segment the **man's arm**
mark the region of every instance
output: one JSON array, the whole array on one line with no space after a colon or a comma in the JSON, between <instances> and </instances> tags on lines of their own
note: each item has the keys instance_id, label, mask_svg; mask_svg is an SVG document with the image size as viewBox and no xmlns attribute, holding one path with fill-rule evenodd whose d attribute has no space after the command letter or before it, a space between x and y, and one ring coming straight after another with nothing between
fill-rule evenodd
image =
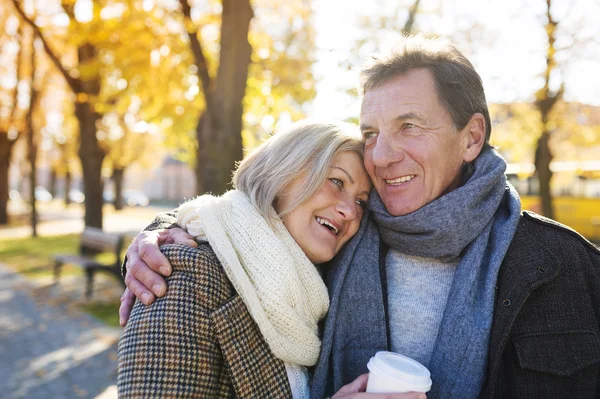
<instances>
[{"instance_id":1,"label":"man's arm","mask_svg":"<svg viewBox=\"0 0 600 399\"><path fill-rule=\"evenodd\" d=\"M136 297L140 299L144 304L149 305L154 301L156 296L161 297L166 293L167 286L163 276L169 276L172 270L171 265L159 249L159 245L172 244L181 244L197 248L197 244L191 236L177 225L176 209L170 212L159 214L142 232L137 235L129 247L122 268L122 272L127 287L121 298L121 305L119 311L120 325L124 326L127 322Z\"/></svg>"}]
</instances>

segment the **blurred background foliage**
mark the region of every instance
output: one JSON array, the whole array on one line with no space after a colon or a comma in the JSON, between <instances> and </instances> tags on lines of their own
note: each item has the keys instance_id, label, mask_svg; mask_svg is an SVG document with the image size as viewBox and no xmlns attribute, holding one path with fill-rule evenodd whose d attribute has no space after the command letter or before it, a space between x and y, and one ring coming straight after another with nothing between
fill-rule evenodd
<instances>
[{"instance_id":1,"label":"blurred background foliage","mask_svg":"<svg viewBox=\"0 0 600 399\"><path fill-rule=\"evenodd\" d=\"M260 141L292 122L305 117L327 117L357 121L360 102L356 92L358 70L371 54L389 47L404 34L420 32L426 35L450 37L469 57L483 77L494 122L492 140L509 162L535 165L530 177L536 175L541 213L553 217L552 162L600 159L600 92L598 80L584 72L600 65L600 29L591 16L599 14L600 6L592 0L539 0L509 4L486 0L486 8L474 1L457 4L441 0L378 0L371 3L318 0L0 0L0 224L8 223L7 205L11 190L19 192L32 203L31 222L35 226L35 186L42 186L71 203L69 193L82 187L86 226L102 227L102 213L108 190L117 211L125 205L123 191L132 186L158 201L167 197L181 198L208 191L218 193L228 189L231 171L243 155L243 149L255 147ZM174 194L167 194L166 183L158 183L149 170L179 168L160 178L165 181L182 175ZM587 97L577 94L587 88ZM160 192L149 192L160 185Z\"/></svg>"}]
</instances>

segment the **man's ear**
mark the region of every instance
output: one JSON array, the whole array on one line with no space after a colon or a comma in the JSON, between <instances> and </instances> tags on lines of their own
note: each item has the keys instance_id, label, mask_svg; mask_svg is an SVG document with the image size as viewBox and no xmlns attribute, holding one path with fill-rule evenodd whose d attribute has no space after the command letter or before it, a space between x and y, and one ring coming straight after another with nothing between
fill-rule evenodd
<instances>
[{"instance_id":1,"label":"man's ear","mask_svg":"<svg viewBox=\"0 0 600 399\"><path fill-rule=\"evenodd\" d=\"M486 125L484 116L480 113L474 113L463 130L463 134L465 135L465 146L463 154L463 161L468 162L472 162L480 153L485 141L485 127Z\"/></svg>"}]
</instances>

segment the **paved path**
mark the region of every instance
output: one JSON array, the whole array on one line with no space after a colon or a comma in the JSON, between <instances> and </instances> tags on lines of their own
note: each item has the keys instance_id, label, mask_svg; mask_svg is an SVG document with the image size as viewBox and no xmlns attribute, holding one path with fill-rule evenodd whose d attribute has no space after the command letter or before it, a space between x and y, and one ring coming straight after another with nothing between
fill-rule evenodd
<instances>
[{"instance_id":1,"label":"paved path","mask_svg":"<svg viewBox=\"0 0 600 399\"><path fill-rule=\"evenodd\" d=\"M21 398L42 399L55 398L66 399L97 398L108 399L116 398L116 349L120 329L108 327L84 313L75 310L66 302L53 303L52 296L42 292L23 277L0 264L0 398L12 399Z\"/></svg>"}]
</instances>

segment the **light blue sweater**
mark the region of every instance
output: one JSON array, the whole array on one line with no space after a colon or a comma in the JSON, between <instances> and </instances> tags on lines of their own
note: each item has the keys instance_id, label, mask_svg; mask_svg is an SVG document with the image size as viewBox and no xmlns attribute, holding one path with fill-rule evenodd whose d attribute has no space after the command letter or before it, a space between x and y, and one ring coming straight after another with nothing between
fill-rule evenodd
<instances>
[{"instance_id":1,"label":"light blue sweater","mask_svg":"<svg viewBox=\"0 0 600 399\"><path fill-rule=\"evenodd\" d=\"M428 367L434 347L454 275L459 259L450 263L444 263L437 259L407 255L390 248L386 258L386 272L387 278L390 337L392 351L411 357Z\"/></svg>"}]
</instances>

